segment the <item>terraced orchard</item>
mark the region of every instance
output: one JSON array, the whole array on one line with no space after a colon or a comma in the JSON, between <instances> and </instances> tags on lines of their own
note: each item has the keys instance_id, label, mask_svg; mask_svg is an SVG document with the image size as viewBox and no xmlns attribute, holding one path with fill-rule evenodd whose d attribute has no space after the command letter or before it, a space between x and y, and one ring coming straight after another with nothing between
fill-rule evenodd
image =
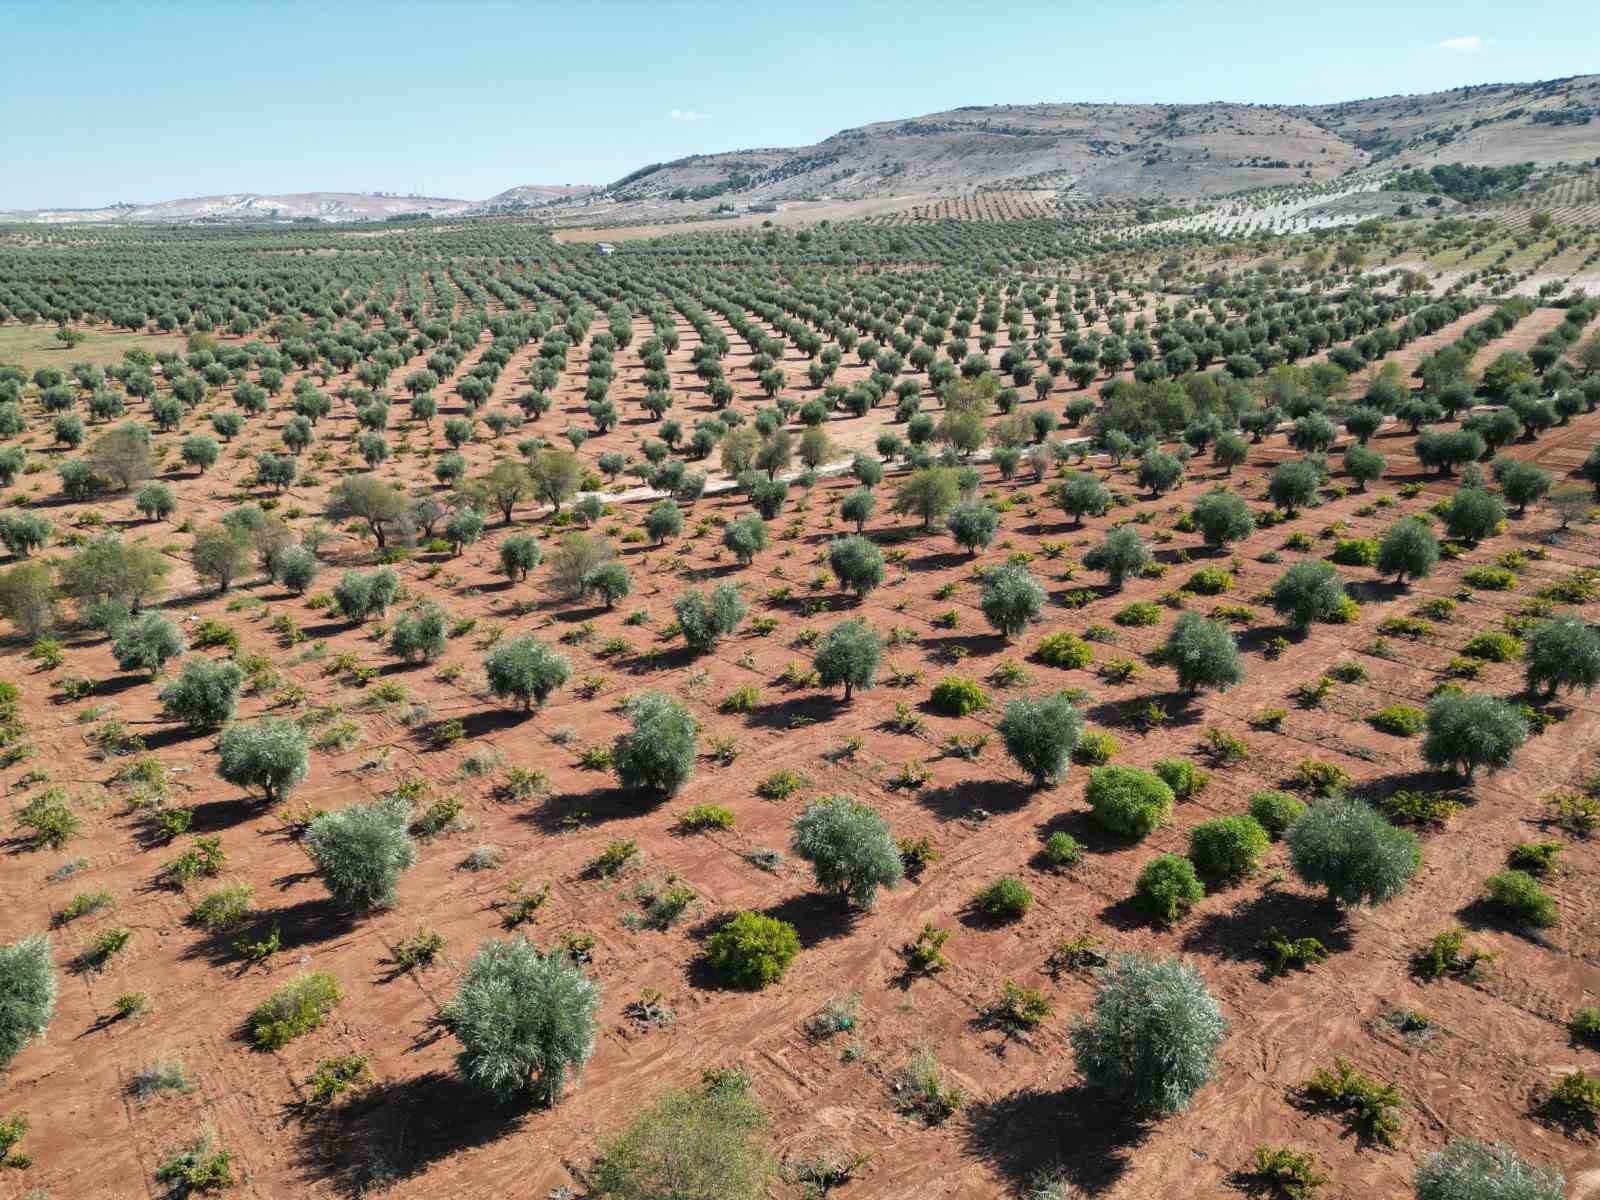
<instances>
[{"instance_id":1,"label":"terraced orchard","mask_svg":"<svg viewBox=\"0 0 1600 1200\"><path fill-rule=\"evenodd\" d=\"M1007 220L1003 205L984 222L826 226L632 241L603 256L516 221L401 223L389 228L0 230L0 602L7 844L0 915L1 1180L8 1195L502 1196L946 1196L1409 1195L1439 1179L1550 1168L1584 1187L1599 1163L1598 714L1599 305L1560 284L1518 297L1484 290L1506 274L1465 264L1447 286L1404 264L1409 251L1478 253L1421 222L1236 242L1170 229L1106 231L1102 218Z\"/></svg>"}]
</instances>

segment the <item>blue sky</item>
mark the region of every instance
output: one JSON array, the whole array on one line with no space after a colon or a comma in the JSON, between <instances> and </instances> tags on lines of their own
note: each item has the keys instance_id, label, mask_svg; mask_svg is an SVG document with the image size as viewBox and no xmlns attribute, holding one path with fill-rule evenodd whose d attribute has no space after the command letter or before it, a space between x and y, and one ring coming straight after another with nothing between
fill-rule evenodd
<instances>
[{"instance_id":1,"label":"blue sky","mask_svg":"<svg viewBox=\"0 0 1600 1200\"><path fill-rule=\"evenodd\" d=\"M844 127L964 105L1049 100L1318 102L1487 82L1548 78L1600 70L1600 31L1591 0L1533 0L1515 5L1467 0L1317 4L1121 2L948 4L742 3L482 3L220 0L210 3L81 0L72 4L7 4L0 68L12 104L0 135L0 207L86 206L233 191L384 190L480 199L514 184L608 182L643 164L700 152L812 143Z\"/></svg>"}]
</instances>

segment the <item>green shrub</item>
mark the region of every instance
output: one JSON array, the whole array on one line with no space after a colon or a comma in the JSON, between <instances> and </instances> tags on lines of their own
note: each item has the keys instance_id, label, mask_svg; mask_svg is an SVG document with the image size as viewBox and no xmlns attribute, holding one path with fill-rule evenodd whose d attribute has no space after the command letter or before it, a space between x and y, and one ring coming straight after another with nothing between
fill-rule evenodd
<instances>
[{"instance_id":1,"label":"green shrub","mask_svg":"<svg viewBox=\"0 0 1600 1200\"><path fill-rule=\"evenodd\" d=\"M1112 765L1096 768L1092 773L1085 795L1097 823L1110 832L1126 837L1142 838L1163 824L1171 814L1174 801L1173 789L1159 776L1151 772L1132 767Z\"/></svg>"},{"instance_id":2,"label":"green shrub","mask_svg":"<svg viewBox=\"0 0 1600 1200\"><path fill-rule=\"evenodd\" d=\"M267 1050L280 1049L296 1038L321 1027L344 994L336 978L325 972L310 972L291 979L253 1010L247 1021L256 1048Z\"/></svg>"},{"instance_id":3,"label":"green shrub","mask_svg":"<svg viewBox=\"0 0 1600 1200\"><path fill-rule=\"evenodd\" d=\"M1175 854L1161 854L1147 863L1137 879L1134 896L1135 903L1153 918L1168 923L1175 922L1187 913L1192 906L1204 898L1205 892L1196 873L1195 864L1185 857Z\"/></svg>"},{"instance_id":4,"label":"green shrub","mask_svg":"<svg viewBox=\"0 0 1600 1200\"><path fill-rule=\"evenodd\" d=\"M1268 1190L1268 1195L1280 1195L1290 1200L1313 1200L1320 1188L1331 1180L1317 1170L1315 1158L1311 1154L1298 1152L1285 1147L1275 1148L1262 1145L1256 1148L1254 1154L1254 1175Z\"/></svg>"},{"instance_id":5,"label":"green shrub","mask_svg":"<svg viewBox=\"0 0 1600 1200\"><path fill-rule=\"evenodd\" d=\"M973 898L974 910L990 920L1008 922L1021 919L1031 907L1033 897L1030 889L1017 878L1004 876L979 891Z\"/></svg>"},{"instance_id":6,"label":"green shrub","mask_svg":"<svg viewBox=\"0 0 1600 1200\"><path fill-rule=\"evenodd\" d=\"M767 1130L766 1116L742 1073L708 1071L698 1087L667 1090L636 1115L623 1132L602 1142L593 1167L592 1182L595 1194L615 1200L655 1200L667 1196L703 1197L707 1200L759 1200L769 1194L768 1187L775 1174L765 1145Z\"/></svg>"},{"instance_id":7,"label":"green shrub","mask_svg":"<svg viewBox=\"0 0 1600 1200\"><path fill-rule=\"evenodd\" d=\"M1187 801L1201 793L1210 784L1210 776L1188 759L1176 758L1164 758L1153 764L1153 770L1170 788L1176 800Z\"/></svg>"},{"instance_id":8,"label":"green shrub","mask_svg":"<svg viewBox=\"0 0 1600 1200\"><path fill-rule=\"evenodd\" d=\"M1105 731L1089 730L1081 735L1072 754L1073 761L1081 765L1098 766L1108 763L1120 748L1114 736Z\"/></svg>"},{"instance_id":9,"label":"green shrub","mask_svg":"<svg viewBox=\"0 0 1600 1200\"><path fill-rule=\"evenodd\" d=\"M1546 893L1533 875L1521 870L1509 870L1492 875L1484 884L1485 902L1488 906L1516 923L1536 928L1550 927L1558 923L1557 907L1553 898Z\"/></svg>"},{"instance_id":10,"label":"green shrub","mask_svg":"<svg viewBox=\"0 0 1600 1200\"><path fill-rule=\"evenodd\" d=\"M1391 1148L1396 1144L1401 1126L1404 1098L1393 1085L1384 1084L1356 1070L1344 1059L1336 1057L1334 1069L1319 1068L1302 1087L1306 1097L1315 1104L1344 1111L1352 1128L1360 1137Z\"/></svg>"},{"instance_id":11,"label":"green shrub","mask_svg":"<svg viewBox=\"0 0 1600 1200\"><path fill-rule=\"evenodd\" d=\"M795 928L786 922L757 913L746 911L738 914L706 940L705 954L707 963L714 975L725 985L748 990L760 990L781 979L801 947Z\"/></svg>"},{"instance_id":12,"label":"green shrub","mask_svg":"<svg viewBox=\"0 0 1600 1200\"><path fill-rule=\"evenodd\" d=\"M1516 587L1518 580L1515 573L1507 569L1487 566L1476 566L1464 572L1462 578L1466 586L1482 590L1499 591L1509 591Z\"/></svg>"},{"instance_id":13,"label":"green shrub","mask_svg":"<svg viewBox=\"0 0 1600 1200\"><path fill-rule=\"evenodd\" d=\"M1270 847L1269 835L1259 822L1251 816L1232 815L1215 818L1202 822L1191 830L1189 856L1202 875L1215 880L1230 880L1242 877L1257 869Z\"/></svg>"},{"instance_id":14,"label":"green shrub","mask_svg":"<svg viewBox=\"0 0 1600 1200\"><path fill-rule=\"evenodd\" d=\"M735 814L726 807L709 804L697 804L686 810L679 820L679 827L688 832L698 832L711 829L729 830L735 826Z\"/></svg>"},{"instance_id":15,"label":"green shrub","mask_svg":"<svg viewBox=\"0 0 1600 1200\"><path fill-rule=\"evenodd\" d=\"M1271 838L1281 837L1306 811L1306 806L1290 793L1274 790L1264 790L1253 793L1249 799L1249 813Z\"/></svg>"},{"instance_id":16,"label":"green shrub","mask_svg":"<svg viewBox=\"0 0 1600 1200\"><path fill-rule=\"evenodd\" d=\"M1378 564L1380 547L1377 539L1347 538L1337 540L1334 549L1328 556L1333 562L1343 565L1365 567L1374 566Z\"/></svg>"},{"instance_id":17,"label":"green shrub","mask_svg":"<svg viewBox=\"0 0 1600 1200\"><path fill-rule=\"evenodd\" d=\"M1380 731L1399 737L1413 737L1425 727L1426 715L1422 710L1407 705L1390 705L1371 714L1366 718L1369 724Z\"/></svg>"},{"instance_id":18,"label":"green shrub","mask_svg":"<svg viewBox=\"0 0 1600 1200\"><path fill-rule=\"evenodd\" d=\"M1063 831L1053 831L1045 841L1044 854L1046 861L1051 865L1059 868L1074 865L1080 860L1082 852L1080 845L1075 838Z\"/></svg>"},{"instance_id":19,"label":"green shrub","mask_svg":"<svg viewBox=\"0 0 1600 1200\"><path fill-rule=\"evenodd\" d=\"M1235 579L1232 573L1222 567L1208 566L1197 570L1183 585L1182 590L1201 595L1213 596L1229 592L1235 585Z\"/></svg>"},{"instance_id":20,"label":"green shrub","mask_svg":"<svg viewBox=\"0 0 1600 1200\"><path fill-rule=\"evenodd\" d=\"M1500 663L1513 661L1521 657L1524 649L1523 643L1508 633L1497 631L1484 631L1473 636L1463 647L1463 653L1470 657Z\"/></svg>"},{"instance_id":21,"label":"green shrub","mask_svg":"<svg viewBox=\"0 0 1600 1200\"><path fill-rule=\"evenodd\" d=\"M976 682L959 676L949 676L933 687L930 701L935 710L950 716L966 716L973 712L986 710L990 704L987 695Z\"/></svg>"},{"instance_id":22,"label":"green shrub","mask_svg":"<svg viewBox=\"0 0 1600 1200\"><path fill-rule=\"evenodd\" d=\"M1114 623L1126 627L1145 627L1159 624L1161 617L1161 607L1153 602L1135 602L1118 611L1113 617Z\"/></svg>"},{"instance_id":23,"label":"green shrub","mask_svg":"<svg viewBox=\"0 0 1600 1200\"><path fill-rule=\"evenodd\" d=\"M1068 631L1060 631L1046 636L1040 643L1035 653L1040 661L1048 665L1065 669L1080 669L1089 665L1092 660L1092 648L1084 641Z\"/></svg>"},{"instance_id":24,"label":"green shrub","mask_svg":"<svg viewBox=\"0 0 1600 1200\"><path fill-rule=\"evenodd\" d=\"M224 886L210 893L192 908L189 918L193 923L210 932L222 931L233 928L243 923L251 911L254 892L252 885L241 883Z\"/></svg>"}]
</instances>

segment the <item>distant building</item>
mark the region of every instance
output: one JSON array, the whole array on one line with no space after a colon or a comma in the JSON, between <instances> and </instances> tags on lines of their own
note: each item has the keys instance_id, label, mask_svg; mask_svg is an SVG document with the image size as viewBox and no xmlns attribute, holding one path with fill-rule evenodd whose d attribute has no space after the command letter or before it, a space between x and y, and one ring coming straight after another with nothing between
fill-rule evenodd
<instances>
[{"instance_id":1,"label":"distant building","mask_svg":"<svg viewBox=\"0 0 1600 1200\"><path fill-rule=\"evenodd\" d=\"M615 247L613 244L605 242L596 243L596 251L600 256L609 256L615 253Z\"/></svg>"},{"instance_id":2,"label":"distant building","mask_svg":"<svg viewBox=\"0 0 1600 1200\"><path fill-rule=\"evenodd\" d=\"M748 206L748 212L753 213L775 213L779 211L779 207L776 203L766 202L753 203Z\"/></svg>"}]
</instances>

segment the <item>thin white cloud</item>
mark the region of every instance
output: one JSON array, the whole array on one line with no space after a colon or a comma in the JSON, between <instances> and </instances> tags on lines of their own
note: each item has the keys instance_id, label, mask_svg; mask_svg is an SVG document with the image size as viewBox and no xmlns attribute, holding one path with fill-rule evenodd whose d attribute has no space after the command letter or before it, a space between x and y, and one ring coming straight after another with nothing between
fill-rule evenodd
<instances>
[{"instance_id":1,"label":"thin white cloud","mask_svg":"<svg viewBox=\"0 0 1600 1200\"><path fill-rule=\"evenodd\" d=\"M1469 35L1442 40L1439 44L1440 49L1466 54L1476 53L1484 48L1485 43L1482 37L1475 35Z\"/></svg>"},{"instance_id":2,"label":"thin white cloud","mask_svg":"<svg viewBox=\"0 0 1600 1200\"><path fill-rule=\"evenodd\" d=\"M708 120L710 115L690 110L673 109L668 114L669 118L676 121L695 122Z\"/></svg>"}]
</instances>

